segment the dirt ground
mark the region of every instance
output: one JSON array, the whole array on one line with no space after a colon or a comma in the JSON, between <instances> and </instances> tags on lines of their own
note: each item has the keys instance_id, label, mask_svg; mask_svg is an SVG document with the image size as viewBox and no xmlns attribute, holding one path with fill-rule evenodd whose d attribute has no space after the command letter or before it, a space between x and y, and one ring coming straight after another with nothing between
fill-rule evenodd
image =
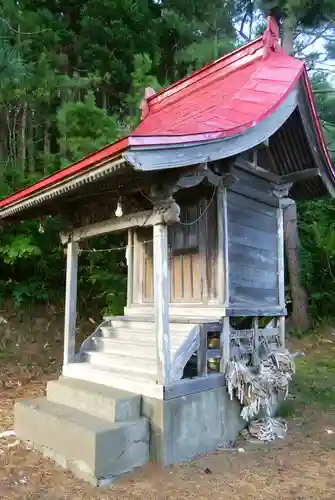
<instances>
[{"instance_id":1,"label":"dirt ground","mask_svg":"<svg viewBox=\"0 0 335 500\"><path fill-rule=\"evenodd\" d=\"M288 423L288 433L285 440L270 444L249 443L242 439L237 445L245 451L223 451L203 456L189 463L162 470L159 466L152 464L116 482L113 486L103 489L95 489L58 467L35 451L26 448L13 437L0 439L0 499L45 500L112 500L116 499L131 500L196 499L272 500L335 499L335 412L333 386L335 375L335 336L329 329L326 334L303 341L295 341L295 347L305 351L306 357L298 369L297 384L293 388L294 398L290 403ZM3 382L0 388L0 431L12 429L13 405L16 399L43 395L47 378L55 378L61 350L56 333L51 344L46 347L37 340L33 351L29 353L27 363L27 346L24 341L17 349L16 357L0 358L0 374ZM43 355L44 365L39 360Z\"/></svg>"}]
</instances>

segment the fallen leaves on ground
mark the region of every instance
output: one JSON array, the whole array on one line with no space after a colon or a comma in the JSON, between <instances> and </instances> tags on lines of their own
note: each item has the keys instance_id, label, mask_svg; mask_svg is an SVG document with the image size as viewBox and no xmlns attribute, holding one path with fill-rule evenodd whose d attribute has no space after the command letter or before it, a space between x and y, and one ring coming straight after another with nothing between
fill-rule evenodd
<instances>
[{"instance_id":1,"label":"fallen leaves on ground","mask_svg":"<svg viewBox=\"0 0 335 500\"><path fill-rule=\"evenodd\" d=\"M223 450L199 458L191 462L164 469L156 464L151 464L119 480L110 488L96 489L76 478L22 443L17 443L15 436L0 437L0 500L163 500L167 499L176 500L190 499L243 500L329 500L334 499L335 481L335 414L331 411L323 411L311 405L298 415L293 415L289 420L288 434L284 440L269 444L246 440L241 437L234 450L229 451ZM57 376L55 366L60 361L61 350L48 338L47 355L57 361L51 366L48 362L40 363L46 343L44 338L34 350L35 354L29 354L29 369L18 355L14 364L9 360L1 360L0 371L2 375L9 378L0 390L0 432L13 429L13 405L17 399L37 397L44 394L47 380ZM329 343L308 339L306 343L297 342L298 347L309 356L315 351L319 360L329 349Z\"/></svg>"}]
</instances>

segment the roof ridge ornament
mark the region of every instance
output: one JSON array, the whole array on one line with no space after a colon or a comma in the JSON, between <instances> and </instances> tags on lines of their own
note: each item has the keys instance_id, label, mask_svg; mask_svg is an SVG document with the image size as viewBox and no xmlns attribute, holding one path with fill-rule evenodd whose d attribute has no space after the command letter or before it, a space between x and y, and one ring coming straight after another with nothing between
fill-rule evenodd
<instances>
[{"instance_id":1,"label":"roof ridge ornament","mask_svg":"<svg viewBox=\"0 0 335 500\"><path fill-rule=\"evenodd\" d=\"M146 87L148 88L145 88L144 97L141 102L140 104L141 120L142 120L148 115L150 110L149 107L148 100L156 94L156 92L153 88L149 87Z\"/></svg>"},{"instance_id":2,"label":"roof ridge ornament","mask_svg":"<svg viewBox=\"0 0 335 500\"><path fill-rule=\"evenodd\" d=\"M279 30L279 26L275 18L270 15L267 19L267 25L263 35L264 53L263 55L265 59L271 51L276 52L282 52L282 49L280 43Z\"/></svg>"}]
</instances>

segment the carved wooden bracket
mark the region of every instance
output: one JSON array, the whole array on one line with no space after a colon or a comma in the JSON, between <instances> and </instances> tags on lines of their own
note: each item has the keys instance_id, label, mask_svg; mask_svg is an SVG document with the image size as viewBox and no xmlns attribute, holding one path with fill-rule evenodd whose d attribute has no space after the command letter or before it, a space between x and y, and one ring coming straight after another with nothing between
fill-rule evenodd
<instances>
[{"instance_id":1,"label":"carved wooden bracket","mask_svg":"<svg viewBox=\"0 0 335 500\"><path fill-rule=\"evenodd\" d=\"M284 183L282 184L272 184L272 192L273 196L279 199L287 198L291 189L293 185L293 183Z\"/></svg>"},{"instance_id":2,"label":"carved wooden bracket","mask_svg":"<svg viewBox=\"0 0 335 500\"><path fill-rule=\"evenodd\" d=\"M230 169L226 172L215 173L206 163L199 165L198 167L180 177L174 187L174 193L181 189L187 189L201 184L202 183L206 182L215 187L222 185L226 187L230 186L234 183L238 181L238 178L231 173Z\"/></svg>"}]
</instances>

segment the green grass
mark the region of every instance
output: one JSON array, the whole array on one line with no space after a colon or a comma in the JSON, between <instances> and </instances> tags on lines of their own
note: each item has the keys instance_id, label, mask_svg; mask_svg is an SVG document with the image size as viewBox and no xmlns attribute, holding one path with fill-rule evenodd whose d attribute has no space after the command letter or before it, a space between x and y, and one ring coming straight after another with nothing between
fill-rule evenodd
<instances>
[{"instance_id":1,"label":"green grass","mask_svg":"<svg viewBox=\"0 0 335 500\"><path fill-rule=\"evenodd\" d=\"M311 353L306 357L299 358L297 361L297 369L293 379L290 392L294 395L295 399L286 401L280 406L279 413L283 418L291 416L307 406L314 405L325 411L335 411L335 355L330 347L330 351L315 355Z\"/></svg>"},{"instance_id":2,"label":"green grass","mask_svg":"<svg viewBox=\"0 0 335 500\"><path fill-rule=\"evenodd\" d=\"M286 400L281 403L277 410L277 416L280 418L287 419L294 416L296 414L297 410L296 406L295 401L290 400Z\"/></svg>"}]
</instances>

